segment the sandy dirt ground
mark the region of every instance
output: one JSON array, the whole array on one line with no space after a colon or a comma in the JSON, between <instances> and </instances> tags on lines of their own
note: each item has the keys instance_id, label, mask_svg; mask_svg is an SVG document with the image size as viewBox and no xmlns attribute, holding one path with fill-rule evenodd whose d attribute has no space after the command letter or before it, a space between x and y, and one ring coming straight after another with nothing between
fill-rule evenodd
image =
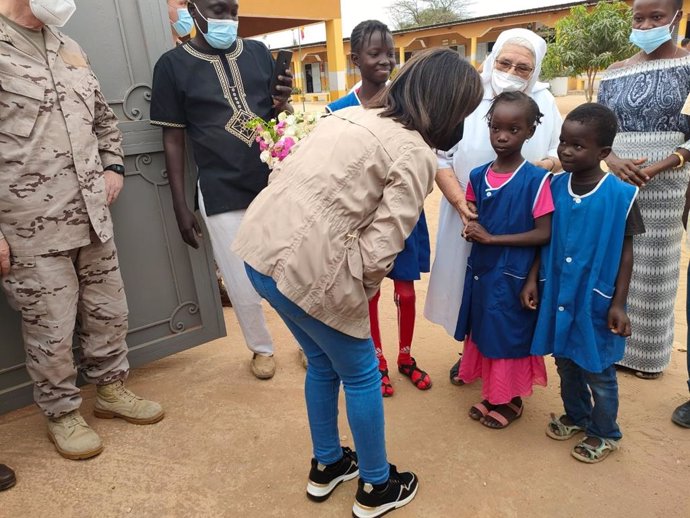
<instances>
[{"instance_id":1,"label":"sandy dirt ground","mask_svg":"<svg viewBox=\"0 0 690 518\"><path fill-rule=\"evenodd\" d=\"M61 459L48 441L42 416L33 405L0 417L0 461L14 466L20 480L15 488L0 494L0 517L267 517L348 517L356 489L354 480L338 488L329 501L316 505L303 496L311 453L303 395L304 371L299 363L294 340L275 313L267 307L266 316L276 343L277 373L272 381L259 381L249 373L249 358L231 308L224 311L229 336L132 371L129 384L134 391L163 402L168 416L157 425L143 427L93 418L94 387L84 388L83 414L105 441L106 450L96 459L78 462ZM687 278L681 274L676 310L676 332L672 365L659 381L643 381L626 374L619 375L621 397L620 422L624 435L621 449L600 465L585 465L569 457L573 442L560 443L545 437L544 430L550 412L560 412L559 383L551 358L547 359L550 378L548 388L538 388L527 402L524 416L507 430L489 430L468 418L467 409L480 399L480 386L454 387L448 381L448 368L455 361L459 347L442 329L421 318L428 279L418 282L418 316L413 354L435 381L431 391L420 392L398 374L392 376L396 396L385 401L389 459L403 469L414 469L420 477L420 489L415 502L392 515L398 517L686 517L690 516L690 430L679 428L669 420L673 409L688 398L686 379L686 329L684 311ZM389 359L395 362L397 335L391 282L384 282L381 304L383 338ZM433 239L441 194L435 190L425 207ZM344 444L353 445L342 405L341 433ZM565 111L583 99L571 97L559 100ZM682 265L687 265L688 255L684 252Z\"/></svg>"}]
</instances>

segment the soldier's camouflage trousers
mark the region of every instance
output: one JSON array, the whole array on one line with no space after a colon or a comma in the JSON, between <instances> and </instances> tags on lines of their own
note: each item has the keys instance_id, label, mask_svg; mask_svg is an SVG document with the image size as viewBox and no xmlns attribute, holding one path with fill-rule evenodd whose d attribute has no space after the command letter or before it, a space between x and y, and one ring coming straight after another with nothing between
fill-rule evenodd
<instances>
[{"instance_id":1,"label":"soldier's camouflage trousers","mask_svg":"<svg viewBox=\"0 0 690 518\"><path fill-rule=\"evenodd\" d=\"M54 254L29 257L12 257L11 273L3 279L2 285L11 306L22 313L22 332L27 358L26 367L34 383L34 399L47 417L58 417L78 408L81 403L80 390L76 387L77 367L88 382L100 385L125 379L128 372L126 337L128 309L115 246L112 238L104 244L92 236L92 244L76 249ZM76 332L79 347L76 360L72 352L73 336Z\"/></svg>"}]
</instances>

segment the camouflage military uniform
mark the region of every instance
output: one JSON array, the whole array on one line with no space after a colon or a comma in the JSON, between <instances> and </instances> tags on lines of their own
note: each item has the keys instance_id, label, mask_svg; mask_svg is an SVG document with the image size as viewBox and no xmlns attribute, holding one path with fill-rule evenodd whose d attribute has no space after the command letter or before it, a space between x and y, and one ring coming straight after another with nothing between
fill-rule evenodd
<instances>
[{"instance_id":1,"label":"camouflage military uniform","mask_svg":"<svg viewBox=\"0 0 690 518\"><path fill-rule=\"evenodd\" d=\"M80 367L87 381L104 385L125 378L129 369L126 356L127 306L113 236L111 217L106 201L103 167L123 163L120 133L116 125L117 119L106 103L84 53L74 41L51 27L43 27L45 50L37 47L16 27L0 16L0 239L4 237L11 248L11 273L2 279L2 286L12 307L21 311L28 370L35 384L35 400L48 417L58 417L79 407L82 400L76 384L77 366L72 353L73 333L76 325L81 352Z\"/></svg>"}]
</instances>

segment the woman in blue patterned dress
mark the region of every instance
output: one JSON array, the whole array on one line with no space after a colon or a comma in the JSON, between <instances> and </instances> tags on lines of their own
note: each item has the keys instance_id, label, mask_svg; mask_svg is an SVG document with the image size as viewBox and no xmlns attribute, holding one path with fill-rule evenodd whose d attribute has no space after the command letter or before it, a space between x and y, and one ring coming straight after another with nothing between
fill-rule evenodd
<instances>
[{"instance_id":1,"label":"woman in blue patterned dress","mask_svg":"<svg viewBox=\"0 0 690 518\"><path fill-rule=\"evenodd\" d=\"M633 29L629 40L642 50L627 60L613 64L606 72L602 80L597 100L617 113L619 132L614 143L613 152L606 161L610 169L622 179L642 187L638 199L647 232L634 241L634 267L628 300L629 314L632 324L632 336L628 339L625 355L619 364L634 371L639 378L657 379L669 363L673 345L674 315L683 228L681 221L690 168L690 118L680 113L690 92L690 53L673 42L671 31L682 19L682 0L636 0L633 5Z\"/></svg>"}]
</instances>

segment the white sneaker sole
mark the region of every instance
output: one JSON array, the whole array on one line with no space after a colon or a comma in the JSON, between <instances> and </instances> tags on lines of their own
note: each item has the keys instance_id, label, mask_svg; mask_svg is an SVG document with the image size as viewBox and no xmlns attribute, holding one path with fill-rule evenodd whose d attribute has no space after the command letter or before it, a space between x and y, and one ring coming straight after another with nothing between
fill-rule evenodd
<instances>
[{"instance_id":1,"label":"white sneaker sole","mask_svg":"<svg viewBox=\"0 0 690 518\"><path fill-rule=\"evenodd\" d=\"M325 485L316 484L311 481L308 481L307 488L307 497L312 500L317 502L321 502L326 500L340 483L351 480L359 476L359 470L356 470L355 472L343 475L331 481L329 484Z\"/></svg>"},{"instance_id":2,"label":"white sneaker sole","mask_svg":"<svg viewBox=\"0 0 690 518\"><path fill-rule=\"evenodd\" d=\"M353 517L358 518L377 518L406 505L412 501L416 495L419 486L418 482L414 490L409 496L402 500L393 502L374 508L362 506L356 501L353 506L352 513Z\"/></svg>"}]
</instances>

